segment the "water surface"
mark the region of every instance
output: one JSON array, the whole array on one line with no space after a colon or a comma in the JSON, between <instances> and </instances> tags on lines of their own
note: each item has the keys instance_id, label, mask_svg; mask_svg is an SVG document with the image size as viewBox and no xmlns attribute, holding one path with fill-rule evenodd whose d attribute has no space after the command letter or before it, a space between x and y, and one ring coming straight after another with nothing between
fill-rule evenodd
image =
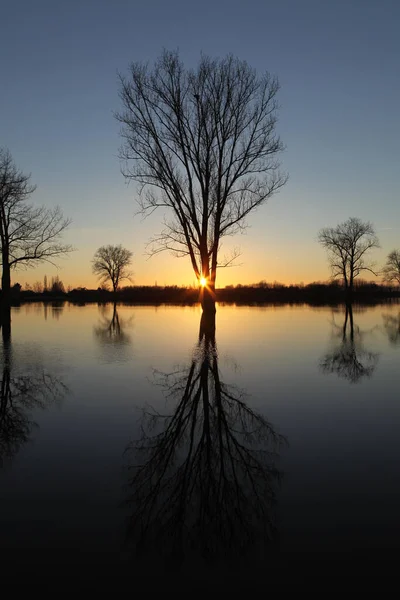
<instances>
[{"instance_id":1,"label":"water surface","mask_svg":"<svg viewBox=\"0 0 400 600\"><path fill-rule=\"evenodd\" d=\"M363 308L291 306L246 307L218 306L215 330L201 320L200 307L83 305L36 303L13 308L11 340L4 339L1 350L0 473L0 549L12 559L81 565L116 564L143 572L157 568L195 570L264 568L266 554L281 552L335 551L346 552L399 547L399 502L400 418L399 397L400 309L396 304Z\"/></svg>"}]
</instances>

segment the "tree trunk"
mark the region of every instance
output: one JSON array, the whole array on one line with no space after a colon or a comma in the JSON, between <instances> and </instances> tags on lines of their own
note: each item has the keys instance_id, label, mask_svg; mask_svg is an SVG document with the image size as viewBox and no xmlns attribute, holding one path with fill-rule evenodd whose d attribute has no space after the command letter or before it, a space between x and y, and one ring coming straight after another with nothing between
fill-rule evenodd
<instances>
[{"instance_id":1,"label":"tree trunk","mask_svg":"<svg viewBox=\"0 0 400 600\"><path fill-rule=\"evenodd\" d=\"M200 300L204 314L205 313L215 314L216 310L215 301L216 303L215 290L215 282L208 282L206 286L200 288Z\"/></svg>"},{"instance_id":2,"label":"tree trunk","mask_svg":"<svg viewBox=\"0 0 400 600\"><path fill-rule=\"evenodd\" d=\"M11 279L9 261L8 252L5 248L2 253L2 288L1 301L2 309L6 309L6 307L10 307L11 301Z\"/></svg>"},{"instance_id":3,"label":"tree trunk","mask_svg":"<svg viewBox=\"0 0 400 600\"><path fill-rule=\"evenodd\" d=\"M354 273L353 268L351 268L350 275L349 283L346 296L346 302L351 305L351 304L353 300L354 278Z\"/></svg>"},{"instance_id":4,"label":"tree trunk","mask_svg":"<svg viewBox=\"0 0 400 600\"><path fill-rule=\"evenodd\" d=\"M207 244L205 243L202 247L201 252L202 272L202 276L206 279L207 283L206 285L200 287L200 301L202 306L203 312L210 313L216 313L215 300L215 273L213 270L210 277L210 271L209 258Z\"/></svg>"},{"instance_id":5,"label":"tree trunk","mask_svg":"<svg viewBox=\"0 0 400 600\"><path fill-rule=\"evenodd\" d=\"M353 301L353 293L352 288L348 287L346 291L345 298L345 303L351 305Z\"/></svg>"}]
</instances>

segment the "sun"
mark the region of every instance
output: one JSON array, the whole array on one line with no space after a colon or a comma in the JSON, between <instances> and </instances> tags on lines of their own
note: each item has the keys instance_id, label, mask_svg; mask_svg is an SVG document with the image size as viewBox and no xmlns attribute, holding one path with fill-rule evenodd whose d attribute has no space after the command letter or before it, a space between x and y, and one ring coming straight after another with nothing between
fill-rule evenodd
<instances>
[{"instance_id":1,"label":"sun","mask_svg":"<svg viewBox=\"0 0 400 600\"><path fill-rule=\"evenodd\" d=\"M204 287L206 286L207 282L206 278L202 277L201 277L199 281L201 286Z\"/></svg>"}]
</instances>

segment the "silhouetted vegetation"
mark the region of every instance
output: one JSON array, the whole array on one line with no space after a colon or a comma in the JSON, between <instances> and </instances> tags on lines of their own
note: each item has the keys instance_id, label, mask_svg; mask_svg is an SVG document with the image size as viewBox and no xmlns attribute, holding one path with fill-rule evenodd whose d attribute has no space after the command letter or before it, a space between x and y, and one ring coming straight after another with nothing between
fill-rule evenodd
<instances>
[{"instance_id":1,"label":"silhouetted vegetation","mask_svg":"<svg viewBox=\"0 0 400 600\"><path fill-rule=\"evenodd\" d=\"M92 264L92 272L98 276L100 282L104 284L111 282L114 294L118 289L121 281L125 279L130 279L133 274L127 269L132 260L132 252L120 245L115 246L110 245L100 247L96 252Z\"/></svg>"},{"instance_id":2,"label":"silhouetted vegetation","mask_svg":"<svg viewBox=\"0 0 400 600\"><path fill-rule=\"evenodd\" d=\"M52 263L57 258L71 251L73 247L61 243L61 236L71 222L64 218L60 208L47 209L43 206L36 207L30 204L30 197L36 188L30 182L30 175L25 174L17 168L8 150L0 149L0 230L2 277L2 284L1 305L8 306L11 300L11 270L20 267L30 267L44 261Z\"/></svg>"},{"instance_id":3,"label":"silhouetted vegetation","mask_svg":"<svg viewBox=\"0 0 400 600\"><path fill-rule=\"evenodd\" d=\"M330 304L340 304L346 301L347 296L346 289L336 281L328 283L317 282L304 285L300 284L287 286L279 283L269 283L263 282L250 286L230 286L217 291L217 301L222 302L232 302L246 304L253 304L274 302L279 303L289 303ZM364 303L377 303L400 297L399 291L393 287L357 280L353 288L353 298L355 302Z\"/></svg>"},{"instance_id":4,"label":"silhouetted vegetation","mask_svg":"<svg viewBox=\"0 0 400 600\"><path fill-rule=\"evenodd\" d=\"M383 269L383 278L385 282L390 284L394 283L400 286L400 250L392 250L389 254L385 265Z\"/></svg>"},{"instance_id":5,"label":"silhouetted vegetation","mask_svg":"<svg viewBox=\"0 0 400 600\"><path fill-rule=\"evenodd\" d=\"M327 249L333 278L338 278L343 282L348 298L352 295L354 287L354 280L364 271L368 271L376 275L372 268L373 264L368 261L368 253L371 249L379 247L379 242L372 224L368 222L363 222L357 218L350 218L345 222L338 225L334 228L325 228L320 231L319 236L319 241L321 245Z\"/></svg>"},{"instance_id":6,"label":"silhouetted vegetation","mask_svg":"<svg viewBox=\"0 0 400 600\"><path fill-rule=\"evenodd\" d=\"M125 286L115 293L103 288L92 289L82 288L73 289L68 292L56 292L52 291L37 293L32 290L21 290L19 285L13 296L14 303L29 301L44 301L53 302L57 300L78 303L93 302L104 303L117 301L131 303L156 305L165 303L180 304L196 304L199 300L198 289L193 287L165 286ZM337 282L325 283L317 282L305 285L301 284L287 286L276 282L272 283L262 281L256 284L229 286L215 290L216 302L244 304L293 303L326 304L340 304L346 301L346 289ZM400 291L397 286L380 285L375 283L359 280L354 283L353 298L355 302L375 304L380 302L395 301L400 297Z\"/></svg>"},{"instance_id":7,"label":"silhouetted vegetation","mask_svg":"<svg viewBox=\"0 0 400 600\"><path fill-rule=\"evenodd\" d=\"M203 309L215 311L215 287L217 268L230 265L238 255L237 250L224 259L221 255L221 244L224 237L244 230L246 217L263 203L286 182L286 177L279 173L278 155L284 147L275 132L277 106L276 97L279 87L277 79L266 73L261 77L244 61L228 56L222 59L212 59L203 55L196 70L186 69L176 52L164 51L152 70L145 64L132 63L127 77L120 77L120 95L124 109L117 117L122 126L122 136L125 142L121 155L126 164L124 176L139 183L140 207L144 214L150 214L158 207L170 208L171 219L165 221L163 231L150 242L150 254L167 250L180 257L188 255L198 282L204 277L208 285L203 289L202 301Z\"/></svg>"},{"instance_id":8,"label":"silhouetted vegetation","mask_svg":"<svg viewBox=\"0 0 400 600\"><path fill-rule=\"evenodd\" d=\"M52 278L51 290L50 290L53 295L61 295L65 294L65 288L63 283L60 279L58 275L57 276Z\"/></svg>"}]
</instances>

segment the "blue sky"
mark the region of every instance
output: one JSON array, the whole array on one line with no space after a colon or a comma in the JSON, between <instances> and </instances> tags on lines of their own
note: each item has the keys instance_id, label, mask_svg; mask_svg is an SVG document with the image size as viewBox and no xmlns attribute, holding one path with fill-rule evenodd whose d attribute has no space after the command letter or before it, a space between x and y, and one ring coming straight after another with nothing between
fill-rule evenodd
<instances>
[{"instance_id":1,"label":"blue sky","mask_svg":"<svg viewBox=\"0 0 400 600\"><path fill-rule=\"evenodd\" d=\"M69 0L7 0L3 5L0 26L0 63L2 78L0 97L0 146L8 146L19 167L32 174L32 181L38 185L32 200L49 206L58 204L73 222L66 239L77 248L69 258L60 262L59 275L66 285L96 286L89 262L99 245L121 243L134 252L133 270L136 284L190 284L195 281L189 263L163 254L146 261L145 242L160 229L163 214L156 214L146 221L135 215L135 185L125 185L118 160L119 126L112 114L119 109L117 71L124 73L131 61L154 61L163 49L179 49L181 57L188 66L195 66L201 52L215 57L233 53L261 72L267 70L277 75L281 83L278 131L286 147L281 164L291 178L285 188L249 219L248 233L229 242L242 248L241 267L220 271L218 284L279 280L285 283L328 279L329 273L325 254L316 241L318 230L354 216L374 222L382 247L373 257L381 265L390 249L400 248L399 158L400 120L397 112L400 105L400 4L395 0L293 0L267 1L205 0L201 3L188 1ZM31 282L57 274L56 269L48 266L14 274L14 281Z\"/></svg>"}]
</instances>

